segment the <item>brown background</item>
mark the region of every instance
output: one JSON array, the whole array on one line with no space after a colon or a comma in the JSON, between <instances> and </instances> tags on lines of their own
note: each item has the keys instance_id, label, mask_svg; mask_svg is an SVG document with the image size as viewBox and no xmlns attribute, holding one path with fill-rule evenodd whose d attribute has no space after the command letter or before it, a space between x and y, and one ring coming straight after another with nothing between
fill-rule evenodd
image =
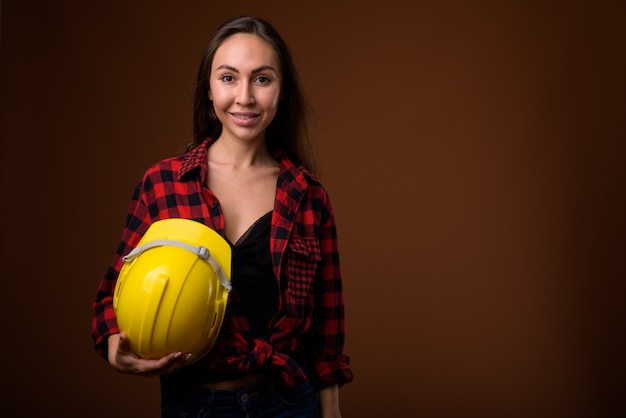
<instances>
[{"instance_id":1,"label":"brown background","mask_svg":"<svg viewBox=\"0 0 626 418\"><path fill-rule=\"evenodd\" d=\"M323 179L334 203L340 233L348 322L347 348L356 378L341 390L344 417L609 417L623 410L625 258L626 8L623 1L468 1L276 2L4 0L2 4L1 121L2 274L0 281L2 416L33 417L40 413L68 417L153 417L158 415L158 381L117 374L92 352L89 327L95 289L116 247L133 187L148 164L180 151L191 135L191 89L202 47L218 23L242 12L260 15L272 20L291 46L317 117L324 163Z\"/></svg>"}]
</instances>

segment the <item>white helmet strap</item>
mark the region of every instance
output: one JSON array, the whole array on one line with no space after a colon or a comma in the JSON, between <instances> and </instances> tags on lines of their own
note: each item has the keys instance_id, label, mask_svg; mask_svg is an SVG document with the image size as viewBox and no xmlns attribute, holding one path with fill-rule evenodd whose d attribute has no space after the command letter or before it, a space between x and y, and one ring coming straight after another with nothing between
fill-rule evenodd
<instances>
[{"instance_id":1,"label":"white helmet strap","mask_svg":"<svg viewBox=\"0 0 626 418\"><path fill-rule=\"evenodd\" d=\"M211 254L209 249L203 246L195 246L181 241L163 239L159 240L155 240L140 246L134 249L121 259L126 263L133 260L145 251L152 248L163 246L175 246L189 251L208 262L214 270L222 286L229 292L231 291L232 287L231 283L223 270L219 264Z\"/></svg>"}]
</instances>

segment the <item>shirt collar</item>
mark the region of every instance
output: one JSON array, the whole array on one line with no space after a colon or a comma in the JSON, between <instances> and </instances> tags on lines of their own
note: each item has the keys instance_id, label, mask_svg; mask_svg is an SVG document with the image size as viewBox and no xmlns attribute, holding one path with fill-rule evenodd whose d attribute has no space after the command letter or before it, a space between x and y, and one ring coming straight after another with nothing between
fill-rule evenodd
<instances>
[{"instance_id":1,"label":"shirt collar","mask_svg":"<svg viewBox=\"0 0 626 418\"><path fill-rule=\"evenodd\" d=\"M209 146L215 140L208 138L190 151L183 155L180 169L178 179L180 181L188 174L199 170L199 178L204 179L208 170L207 151Z\"/></svg>"},{"instance_id":2,"label":"shirt collar","mask_svg":"<svg viewBox=\"0 0 626 418\"><path fill-rule=\"evenodd\" d=\"M215 139L207 138L187 153L183 155L178 180L180 181L186 176L193 172L199 171L199 178L204 180L208 171L207 151ZM285 151L279 149L272 152L279 165L280 171L279 178L280 176L279 184L286 183L291 183L293 187L302 190L307 188L307 181L302 173L302 169L294 165Z\"/></svg>"}]
</instances>

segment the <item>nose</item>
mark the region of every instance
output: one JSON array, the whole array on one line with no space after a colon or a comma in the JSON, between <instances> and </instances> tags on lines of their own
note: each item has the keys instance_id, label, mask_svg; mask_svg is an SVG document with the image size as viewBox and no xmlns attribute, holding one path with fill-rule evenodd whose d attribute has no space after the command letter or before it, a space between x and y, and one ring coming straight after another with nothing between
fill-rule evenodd
<instances>
[{"instance_id":1,"label":"nose","mask_svg":"<svg viewBox=\"0 0 626 418\"><path fill-rule=\"evenodd\" d=\"M237 104L244 105L248 105L254 103L253 89L249 82L243 81L238 85L237 96L236 98Z\"/></svg>"}]
</instances>

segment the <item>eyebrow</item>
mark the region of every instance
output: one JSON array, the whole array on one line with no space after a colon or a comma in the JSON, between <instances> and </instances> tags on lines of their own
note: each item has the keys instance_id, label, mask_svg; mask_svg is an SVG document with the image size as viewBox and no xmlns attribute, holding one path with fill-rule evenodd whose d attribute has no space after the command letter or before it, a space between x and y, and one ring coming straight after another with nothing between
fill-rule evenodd
<instances>
[{"instance_id":1,"label":"eyebrow","mask_svg":"<svg viewBox=\"0 0 626 418\"><path fill-rule=\"evenodd\" d=\"M269 70L276 72L275 68L269 65L265 65L252 70L252 73L256 73L264 71ZM239 70L229 65L224 64L216 68L216 70L220 70L224 69L235 72L239 73Z\"/></svg>"}]
</instances>

